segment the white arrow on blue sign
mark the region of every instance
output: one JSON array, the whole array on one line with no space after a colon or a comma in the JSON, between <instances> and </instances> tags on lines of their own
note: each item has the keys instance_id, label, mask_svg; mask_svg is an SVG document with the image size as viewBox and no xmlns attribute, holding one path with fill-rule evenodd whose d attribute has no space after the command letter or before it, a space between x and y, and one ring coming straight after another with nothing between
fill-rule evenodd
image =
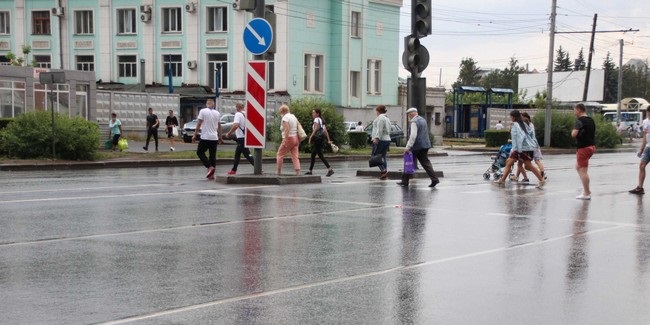
<instances>
[{"instance_id":1,"label":"white arrow on blue sign","mask_svg":"<svg viewBox=\"0 0 650 325\"><path fill-rule=\"evenodd\" d=\"M273 34L271 26L264 18L254 18L247 24L243 34L243 38L245 46L252 54L257 55L264 54L269 48L273 39Z\"/></svg>"}]
</instances>

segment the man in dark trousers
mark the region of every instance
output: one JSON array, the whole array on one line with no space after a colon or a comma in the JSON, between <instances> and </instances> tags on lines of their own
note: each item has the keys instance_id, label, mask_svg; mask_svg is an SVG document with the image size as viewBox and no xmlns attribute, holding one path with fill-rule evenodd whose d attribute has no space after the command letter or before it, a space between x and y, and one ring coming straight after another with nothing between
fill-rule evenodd
<instances>
[{"instance_id":1,"label":"man in dark trousers","mask_svg":"<svg viewBox=\"0 0 650 325\"><path fill-rule=\"evenodd\" d=\"M148 110L148 114L146 118L147 136L146 143L143 149L146 151L148 151L149 142L151 137L153 136L155 143L155 150L158 151L158 133L159 121L157 115L153 113L153 108L149 107Z\"/></svg>"},{"instance_id":2,"label":"man in dark trousers","mask_svg":"<svg viewBox=\"0 0 650 325\"><path fill-rule=\"evenodd\" d=\"M230 130L225 136L225 138L230 139L233 133L235 133L237 145L237 148L235 149L234 162L232 169L226 174L231 175L235 175L237 171L240 160L241 155L243 154L250 164L254 166L254 159L250 154L250 150L245 147L245 135L246 119L244 113L244 107L243 103L236 103L236 112L234 118L234 122Z\"/></svg>"},{"instance_id":3,"label":"man in dark trousers","mask_svg":"<svg viewBox=\"0 0 650 325\"><path fill-rule=\"evenodd\" d=\"M404 151L406 153L410 151L412 152L414 159L418 160L432 181L429 187L435 187L439 182L434 170L428 157L428 151L431 147L428 128L427 124L425 119L418 115L418 112L416 108L409 108L406 112L408 117L411 121L409 125L409 138ZM401 182L396 183L402 186L408 186L411 174L403 174Z\"/></svg>"},{"instance_id":4,"label":"man in dark trousers","mask_svg":"<svg viewBox=\"0 0 650 325\"><path fill-rule=\"evenodd\" d=\"M583 103L577 103L574 108L574 112L578 118L574 127L571 133L572 137L576 138L577 142L576 164L576 168L582 184L583 190L581 194L575 197L576 199L583 200L591 200L590 183L590 179L588 173L588 164L589 160L595 152L595 133L596 127L593 119L586 114L586 109Z\"/></svg>"}]
</instances>

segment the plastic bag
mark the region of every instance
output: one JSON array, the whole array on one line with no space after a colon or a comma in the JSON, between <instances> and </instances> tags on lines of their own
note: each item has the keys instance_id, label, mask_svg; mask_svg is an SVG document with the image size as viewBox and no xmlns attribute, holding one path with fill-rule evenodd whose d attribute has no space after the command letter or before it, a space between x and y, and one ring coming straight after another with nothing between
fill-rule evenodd
<instances>
[{"instance_id":1,"label":"plastic bag","mask_svg":"<svg viewBox=\"0 0 650 325\"><path fill-rule=\"evenodd\" d=\"M177 126L173 126L172 129L172 135L173 137L177 137L179 135L178 132L178 128Z\"/></svg>"},{"instance_id":2,"label":"plastic bag","mask_svg":"<svg viewBox=\"0 0 650 325\"><path fill-rule=\"evenodd\" d=\"M412 174L416 171L415 170L412 151L411 153L410 151L404 153L404 174Z\"/></svg>"},{"instance_id":3,"label":"plastic bag","mask_svg":"<svg viewBox=\"0 0 650 325\"><path fill-rule=\"evenodd\" d=\"M104 148L107 149L112 149L113 144L112 139L107 140L104 144Z\"/></svg>"},{"instance_id":4,"label":"plastic bag","mask_svg":"<svg viewBox=\"0 0 650 325\"><path fill-rule=\"evenodd\" d=\"M121 138L118 142L118 144L117 146L120 151L128 149L128 142L125 138Z\"/></svg>"}]
</instances>

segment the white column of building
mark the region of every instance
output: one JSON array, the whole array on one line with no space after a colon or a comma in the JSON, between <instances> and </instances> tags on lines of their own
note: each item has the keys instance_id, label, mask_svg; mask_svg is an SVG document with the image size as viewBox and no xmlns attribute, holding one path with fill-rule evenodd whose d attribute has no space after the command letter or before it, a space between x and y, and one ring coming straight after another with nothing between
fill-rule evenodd
<instances>
[{"instance_id":1,"label":"white column of building","mask_svg":"<svg viewBox=\"0 0 650 325\"><path fill-rule=\"evenodd\" d=\"M293 81L293 77L289 75L290 71L288 62L289 54L288 39L290 38L288 26L289 17L291 16L288 12L288 1L276 1L274 5L274 10L276 14L276 33L274 36L276 43L275 66L275 90L289 90L289 83ZM298 75L296 78L300 78Z\"/></svg>"},{"instance_id":2,"label":"white column of building","mask_svg":"<svg viewBox=\"0 0 650 325\"><path fill-rule=\"evenodd\" d=\"M27 27L26 22L29 21L28 14L25 9L25 0L15 0L15 23L10 27L15 31L13 32L15 44L11 44L12 52L18 56L22 56L22 45L28 45L26 43ZM29 59L25 58L27 60Z\"/></svg>"},{"instance_id":3,"label":"white column of building","mask_svg":"<svg viewBox=\"0 0 650 325\"><path fill-rule=\"evenodd\" d=\"M99 70L99 74L96 74L96 78L105 81L117 80L117 64L116 60L113 56L112 49L112 37L115 33L111 29L112 24L108 23L108 22L112 21L111 10L111 0L99 0L99 6L98 21L103 23L97 23L99 48L99 58L95 58L96 70ZM98 65L102 68L97 69Z\"/></svg>"},{"instance_id":4,"label":"white column of building","mask_svg":"<svg viewBox=\"0 0 650 325\"><path fill-rule=\"evenodd\" d=\"M233 49L232 57L229 56L229 62L232 66L232 76L231 83L229 87L231 91L239 90L244 91L246 90L246 66L247 62L250 58L250 54L243 44L243 33L249 20L251 19L247 11L239 10L234 10L233 19L233 31L231 31L232 39L231 37Z\"/></svg>"},{"instance_id":5,"label":"white column of building","mask_svg":"<svg viewBox=\"0 0 650 325\"><path fill-rule=\"evenodd\" d=\"M58 33L59 38L59 56L58 58L60 62L59 66L63 69L74 69L74 57L71 57L70 48L70 35L72 35L70 32L70 25L72 25L68 23L74 20L74 13L71 9L69 5L67 0L61 0L60 3L64 10L64 15L58 17L58 22L60 25L60 33ZM52 67L54 68L54 64Z\"/></svg>"},{"instance_id":6,"label":"white column of building","mask_svg":"<svg viewBox=\"0 0 650 325\"><path fill-rule=\"evenodd\" d=\"M185 54L182 58L185 60L184 73L185 78L183 78L185 83L194 84L199 84L200 71L204 71L199 67L207 67L201 58L199 57L200 53L199 49L202 48L199 43L201 20L204 17L201 17L202 11L198 2L194 2L195 8L194 12L185 12L185 28L183 42L184 42L183 47L185 50ZM188 64L191 61L197 61L197 68L189 69ZM188 4L193 2L189 1Z\"/></svg>"},{"instance_id":7,"label":"white column of building","mask_svg":"<svg viewBox=\"0 0 650 325\"><path fill-rule=\"evenodd\" d=\"M146 0L141 4L151 6L151 18L149 22L140 22L139 27L142 31L142 37L140 41L143 57L139 58L145 60L145 71L139 71L139 73L145 73L145 83L150 83L157 81L156 78L157 65L160 61L154 56L156 55L157 41L156 27L159 22L160 11L156 9L154 0Z\"/></svg>"}]
</instances>

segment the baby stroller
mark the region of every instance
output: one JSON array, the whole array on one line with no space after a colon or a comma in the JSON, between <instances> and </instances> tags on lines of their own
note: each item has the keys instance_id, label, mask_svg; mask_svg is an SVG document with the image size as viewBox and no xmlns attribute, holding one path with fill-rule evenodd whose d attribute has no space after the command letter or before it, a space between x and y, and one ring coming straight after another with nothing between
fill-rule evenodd
<instances>
[{"instance_id":1,"label":"baby stroller","mask_svg":"<svg viewBox=\"0 0 650 325\"><path fill-rule=\"evenodd\" d=\"M483 176L485 180L490 180L490 173L495 180L503 176L503 169L510 154L512 148L512 144L509 142L501 146L496 156L492 156L493 162L489 168L484 172Z\"/></svg>"}]
</instances>

